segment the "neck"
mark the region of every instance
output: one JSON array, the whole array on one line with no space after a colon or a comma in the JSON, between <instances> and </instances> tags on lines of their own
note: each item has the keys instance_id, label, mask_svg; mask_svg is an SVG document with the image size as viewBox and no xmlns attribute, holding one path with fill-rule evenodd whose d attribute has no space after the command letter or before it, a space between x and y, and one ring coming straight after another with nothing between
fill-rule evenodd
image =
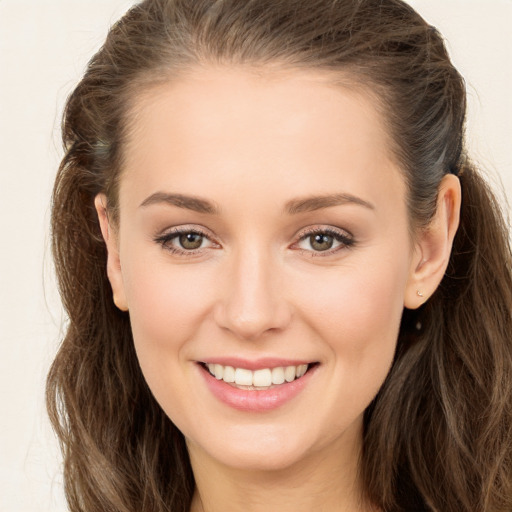
<instances>
[{"instance_id":1,"label":"neck","mask_svg":"<svg viewBox=\"0 0 512 512\"><path fill-rule=\"evenodd\" d=\"M377 510L362 499L363 494L358 476L361 442L347 442L341 439L336 450L331 443L326 449L311 454L289 467L271 470L234 468L227 466L212 458L198 446L188 441L188 447L196 484L196 488L190 512L227 512L243 510L247 512L268 512L268 510L278 510L282 512L309 512L313 510L321 510L325 512L373 512Z\"/></svg>"}]
</instances>

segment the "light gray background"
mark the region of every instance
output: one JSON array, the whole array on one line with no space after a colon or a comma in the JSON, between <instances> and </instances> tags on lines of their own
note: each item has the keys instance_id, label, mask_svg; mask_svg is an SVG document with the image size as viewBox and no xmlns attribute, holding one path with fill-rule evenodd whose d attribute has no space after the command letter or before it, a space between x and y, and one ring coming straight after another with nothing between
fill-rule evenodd
<instances>
[{"instance_id":1,"label":"light gray background","mask_svg":"<svg viewBox=\"0 0 512 512\"><path fill-rule=\"evenodd\" d=\"M44 412L44 380L61 335L62 314L53 278L48 237L49 199L55 172L62 154L59 137L59 126L63 103L82 73L87 61L101 44L108 28L132 2L127 0L0 0L0 512L60 512L66 510L62 492L61 464L58 448ZM505 194L512 200L512 38L512 0L409 0L429 22L437 26L446 37L453 59L468 82L470 105L468 136L472 154L486 167L493 182L503 181Z\"/></svg>"}]
</instances>

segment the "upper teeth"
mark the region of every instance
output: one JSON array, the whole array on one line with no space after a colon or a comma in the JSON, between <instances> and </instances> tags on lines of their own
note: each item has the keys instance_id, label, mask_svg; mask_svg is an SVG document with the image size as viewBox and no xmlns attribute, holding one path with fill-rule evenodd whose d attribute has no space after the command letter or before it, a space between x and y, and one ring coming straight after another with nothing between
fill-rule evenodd
<instances>
[{"instance_id":1,"label":"upper teeth","mask_svg":"<svg viewBox=\"0 0 512 512\"><path fill-rule=\"evenodd\" d=\"M207 366L211 374L215 376L218 380L223 380L228 383L234 383L238 385L244 386L267 387L273 384L276 385L286 382L291 382L297 378L302 377L306 372L308 368L307 364L295 366L268 368L261 369L253 371L242 368L238 368L209 363Z\"/></svg>"}]
</instances>

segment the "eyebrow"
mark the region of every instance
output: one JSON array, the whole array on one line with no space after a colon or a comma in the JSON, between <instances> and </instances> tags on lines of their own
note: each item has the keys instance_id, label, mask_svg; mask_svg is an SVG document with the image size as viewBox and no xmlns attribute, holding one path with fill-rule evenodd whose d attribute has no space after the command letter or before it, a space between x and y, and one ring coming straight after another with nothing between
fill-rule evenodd
<instances>
[{"instance_id":1,"label":"eyebrow","mask_svg":"<svg viewBox=\"0 0 512 512\"><path fill-rule=\"evenodd\" d=\"M375 210L375 206L371 203L351 194L341 193L334 194L319 196L314 196L288 201L285 206L285 211L290 215L306 212L314 211L325 208L348 204L355 204L371 210Z\"/></svg>"},{"instance_id":2,"label":"eyebrow","mask_svg":"<svg viewBox=\"0 0 512 512\"><path fill-rule=\"evenodd\" d=\"M148 197L141 203L140 207L146 207L151 205L163 203L190 210L200 213L218 215L220 210L214 204L207 200L196 197L173 193L157 192Z\"/></svg>"},{"instance_id":3,"label":"eyebrow","mask_svg":"<svg viewBox=\"0 0 512 512\"><path fill-rule=\"evenodd\" d=\"M320 209L348 204L355 204L371 210L375 210L375 206L371 203L351 194L342 193L319 196L313 196L291 200L286 203L285 208L285 212L291 215L307 212L315 211ZM146 207L151 205L163 203L205 214L218 215L220 210L211 202L205 199L176 193L156 192L148 197L141 203L140 207Z\"/></svg>"}]
</instances>

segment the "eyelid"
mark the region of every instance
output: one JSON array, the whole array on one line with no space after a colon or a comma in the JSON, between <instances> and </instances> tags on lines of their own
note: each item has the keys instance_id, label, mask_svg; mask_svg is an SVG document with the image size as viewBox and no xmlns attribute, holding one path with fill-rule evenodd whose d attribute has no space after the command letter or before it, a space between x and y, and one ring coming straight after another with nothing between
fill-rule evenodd
<instances>
[{"instance_id":1,"label":"eyelid","mask_svg":"<svg viewBox=\"0 0 512 512\"><path fill-rule=\"evenodd\" d=\"M165 229L153 237L154 241L162 246L162 248L174 254L192 256L200 254L204 249L220 247L220 243L216 242L210 232L201 226L195 225L181 225ZM199 235L208 240L212 246L189 250L188 250L170 245L171 242L183 234L187 234L192 233Z\"/></svg>"},{"instance_id":2,"label":"eyelid","mask_svg":"<svg viewBox=\"0 0 512 512\"><path fill-rule=\"evenodd\" d=\"M356 242L354 236L347 230L332 226L318 225L305 228L297 234L297 241L293 243L291 247L315 257L320 256L320 257L332 255L340 251L352 248ZM340 244L340 245L334 248L323 251L319 251L304 249L299 247L298 244L310 236L315 235L316 234L326 234L334 237Z\"/></svg>"}]
</instances>

